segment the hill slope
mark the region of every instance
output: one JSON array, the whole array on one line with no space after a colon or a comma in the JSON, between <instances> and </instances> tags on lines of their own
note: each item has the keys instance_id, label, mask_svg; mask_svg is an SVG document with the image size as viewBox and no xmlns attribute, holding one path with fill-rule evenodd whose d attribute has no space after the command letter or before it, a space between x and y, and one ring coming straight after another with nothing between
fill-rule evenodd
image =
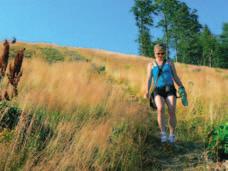
<instances>
[{"instance_id":1,"label":"hill slope","mask_svg":"<svg viewBox=\"0 0 228 171\"><path fill-rule=\"evenodd\" d=\"M170 168L181 169L195 167L201 169L206 162L204 154L205 150L204 145L209 131L213 126L228 120L228 92L224 90L228 89L228 71L226 70L180 64L176 64L177 71L187 90L190 105L185 109L178 100L177 107L177 142L175 148L168 145L161 146L159 142L156 114L149 109L147 101L142 98L145 86L146 70L147 64L151 59L120 54L99 50L64 47L59 47L54 45L17 43L11 47L11 56L15 55L16 50L21 47L26 47L26 52L23 67L23 74L19 84L19 95L10 102L2 101L0 106L1 116L12 116L12 111L20 116L14 128L1 129L0 138L0 169L25 170L137 170L166 169Z\"/></svg>"}]
</instances>

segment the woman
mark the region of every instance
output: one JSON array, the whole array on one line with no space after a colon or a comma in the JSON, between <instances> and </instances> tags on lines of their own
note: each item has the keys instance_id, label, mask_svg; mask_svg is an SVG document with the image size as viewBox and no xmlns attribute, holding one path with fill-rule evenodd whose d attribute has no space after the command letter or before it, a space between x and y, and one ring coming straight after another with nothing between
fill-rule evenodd
<instances>
[{"instance_id":1,"label":"woman","mask_svg":"<svg viewBox=\"0 0 228 171\"><path fill-rule=\"evenodd\" d=\"M175 67L173 63L169 60L166 61L164 57L165 57L166 47L162 44L157 44L154 46L155 62L153 63L149 63L147 69L147 74L146 93L144 97L149 98L150 94L150 90L152 79L153 78L154 85L155 89L154 93L155 103L157 107L157 117L158 123L161 133L161 142L163 143L169 141L169 143L174 143L175 141L175 134L174 134L176 123L175 109L176 107L176 90L174 86L174 81L178 86L178 88L182 88L183 90L183 85L178 76L177 75ZM169 119L169 137L167 137L165 127L164 107L165 103L166 103L168 107ZM159 72L160 69L160 74Z\"/></svg>"}]
</instances>

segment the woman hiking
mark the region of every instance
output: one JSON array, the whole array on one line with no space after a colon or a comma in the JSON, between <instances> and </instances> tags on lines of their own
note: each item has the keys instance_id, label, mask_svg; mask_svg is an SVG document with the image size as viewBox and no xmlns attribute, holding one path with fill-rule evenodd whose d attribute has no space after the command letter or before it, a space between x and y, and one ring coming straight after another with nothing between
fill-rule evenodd
<instances>
[{"instance_id":1,"label":"woman hiking","mask_svg":"<svg viewBox=\"0 0 228 171\"><path fill-rule=\"evenodd\" d=\"M176 90L174 86L175 82L180 90L181 87L185 92L183 85L176 72L176 70L174 64L169 60L165 60L165 55L166 49L164 44L156 44L154 47L155 62L152 63L152 62L148 64L147 70L147 74L146 91L145 96L146 98L150 98L150 90L152 81L153 79L154 87L154 99L157 109L157 119L160 130L160 134L161 142L163 143L168 141L169 143L173 144L175 141L175 136L176 118L175 114L176 104ZM169 119L169 136L167 136L165 126L165 113L164 109L166 103L168 107Z\"/></svg>"}]
</instances>

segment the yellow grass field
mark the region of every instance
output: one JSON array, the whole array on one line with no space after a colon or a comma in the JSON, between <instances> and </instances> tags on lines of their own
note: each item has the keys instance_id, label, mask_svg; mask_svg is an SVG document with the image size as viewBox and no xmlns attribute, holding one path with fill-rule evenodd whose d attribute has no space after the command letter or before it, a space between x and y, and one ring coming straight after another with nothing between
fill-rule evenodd
<instances>
[{"instance_id":1,"label":"yellow grass field","mask_svg":"<svg viewBox=\"0 0 228 171\"><path fill-rule=\"evenodd\" d=\"M18 43L15 47L24 47L32 52L31 58L25 58L23 64L23 74L18 87L19 95L6 104L15 106L22 111L18 124L13 130L5 129L0 132L0 170L130 170L136 170L167 169L171 167L184 169L198 166L206 161L203 156L204 150L204 145L209 129L216 124L228 121L228 70L175 63L177 72L187 90L189 103L189 107L183 107L179 99L177 105L177 143L180 148L176 151L159 147L158 127L156 123L156 113L150 110L147 100L142 98L145 90L146 72L147 65L152 59L137 56L120 54L100 50L68 47L60 47L55 45ZM44 58L41 48L55 48L65 57L63 61L48 63ZM197 165L185 164L175 161L173 155L179 159L184 157L185 163L195 163ZM74 60L74 55L79 55L87 60ZM5 87L6 78L4 78L1 87ZM71 57L67 56L70 51ZM197 163L193 158L197 158Z\"/></svg>"}]
</instances>

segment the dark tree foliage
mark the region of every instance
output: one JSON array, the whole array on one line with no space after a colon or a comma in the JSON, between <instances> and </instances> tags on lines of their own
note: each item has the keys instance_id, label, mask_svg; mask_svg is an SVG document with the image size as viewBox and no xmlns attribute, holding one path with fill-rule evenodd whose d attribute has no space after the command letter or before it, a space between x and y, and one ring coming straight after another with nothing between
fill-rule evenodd
<instances>
[{"instance_id":1,"label":"dark tree foliage","mask_svg":"<svg viewBox=\"0 0 228 171\"><path fill-rule=\"evenodd\" d=\"M218 45L219 47L218 41L217 41L215 36L212 34L207 25L205 25L202 30L199 38L200 44L202 48L202 53L201 60L199 64L202 65L208 66L213 67L211 66L215 67L217 62L217 55Z\"/></svg>"},{"instance_id":2,"label":"dark tree foliage","mask_svg":"<svg viewBox=\"0 0 228 171\"><path fill-rule=\"evenodd\" d=\"M223 27L223 31L219 38L219 46L217 51L218 55L217 62L217 67L226 68L228 68L228 23L224 23Z\"/></svg>"},{"instance_id":3,"label":"dark tree foliage","mask_svg":"<svg viewBox=\"0 0 228 171\"><path fill-rule=\"evenodd\" d=\"M137 40L139 44L139 53L142 55L148 56L152 56L151 43L150 26L154 25L153 24L153 21L152 14L154 11L155 10L153 6L152 5L152 0L135 0L135 3L131 10L133 13L135 17L137 28L138 26L139 32L138 38Z\"/></svg>"},{"instance_id":4,"label":"dark tree foliage","mask_svg":"<svg viewBox=\"0 0 228 171\"><path fill-rule=\"evenodd\" d=\"M184 63L199 65L203 65L213 67L217 67L228 68L228 23L224 23L222 34L216 38L211 32L207 26L202 27L198 20L197 10L193 9L190 9L187 4L178 0L135 0L135 5L131 8L136 20L136 24L139 30L138 42L139 44L139 51L141 55L149 56L153 56L153 47L156 42L161 42L166 44L167 48L166 57L169 58L169 51L175 52L176 61ZM160 28L163 34L164 35L156 40L152 40L152 36L150 34L151 28Z\"/></svg>"}]
</instances>

